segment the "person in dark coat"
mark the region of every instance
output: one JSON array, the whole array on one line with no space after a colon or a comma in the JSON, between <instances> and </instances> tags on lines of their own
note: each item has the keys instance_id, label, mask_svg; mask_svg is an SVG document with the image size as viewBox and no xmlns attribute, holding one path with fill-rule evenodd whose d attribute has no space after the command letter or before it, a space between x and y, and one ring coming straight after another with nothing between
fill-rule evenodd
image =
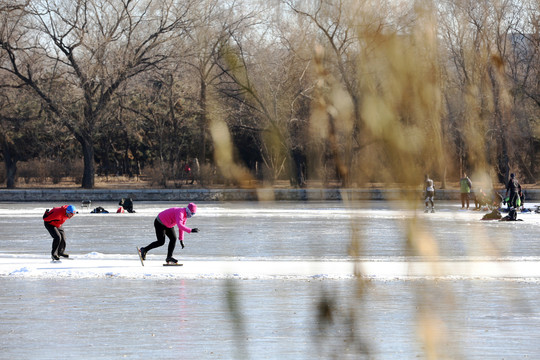
<instances>
[{"instance_id":1,"label":"person in dark coat","mask_svg":"<svg viewBox=\"0 0 540 360\"><path fill-rule=\"evenodd\" d=\"M521 205L521 201L522 191L521 186L516 178L514 173L512 173L508 182L506 189L505 198L508 199L507 202L508 206L512 208L517 208Z\"/></svg>"}]
</instances>

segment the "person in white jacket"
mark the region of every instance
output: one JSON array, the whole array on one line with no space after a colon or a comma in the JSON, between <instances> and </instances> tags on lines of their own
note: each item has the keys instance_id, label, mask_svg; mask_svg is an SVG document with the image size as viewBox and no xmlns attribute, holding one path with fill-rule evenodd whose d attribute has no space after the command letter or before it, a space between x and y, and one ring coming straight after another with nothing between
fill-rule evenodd
<instances>
[{"instance_id":1,"label":"person in white jacket","mask_svg":"<svg viewBox=\"0 0 540 360\"><path fill-rule=\"evenodd\" d=\"M428 212L429 210L428 204L431 204L431 212L435 212L434 207L434 197L435 193L434 188L434 183L432 179L431 180L427 174L425 176L425 192L426 196L425 201L425 212Z\"/></svg>"}]
</instances>

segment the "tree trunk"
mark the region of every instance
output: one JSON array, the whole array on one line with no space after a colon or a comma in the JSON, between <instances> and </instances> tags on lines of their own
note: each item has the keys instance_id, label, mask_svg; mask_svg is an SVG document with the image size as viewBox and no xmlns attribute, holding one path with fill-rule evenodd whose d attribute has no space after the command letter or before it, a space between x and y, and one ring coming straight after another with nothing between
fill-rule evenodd
<instances>
[{"instance_id":1,"label":"tree trunk","mask_svg":"<svg viewBox=\"0 0 540 360\"><path fill-rule=\"evenodd\" d=\"M299 149L293 149L291 157L292 159L292 169L293 175L289 178L291 178L291 185L302 188L306 185L305 171L305 167L306 161L305 154Z\"/></svg>"},{"instance_id":2,"label":"tree trunk","mask_svg":"<svg viewBox=\"0 0 540 360\"><path fill-rule=\"evenodd\" d=\"M446 181L447 173L447 166L445 166L444 165L442 175L443 173L441 184L441 189L446 189L447 187Z\"/></svg>"},{"instance_id":3,"label":"tree trunk","mask_svg":"<svg viewBox=\"0 0 540 360\"><path fill-rule=\"evenodd\" d=\"M206 164L206 158L207 126L208 128L207 121L207 86L205 80L201 77L200 100L199 98L200 104L200 129L201 137L200 142L201 146L199 152L199 159L201 159L202 164Z\"/></svg>"},{"instance_id":4,"label":"tree trunk","mask_svg":"<svg viewBox=\"0 0 540 360\"><path fill-rule=\"evenodd\" d=\"M6 173L6 177L7 189L11 189L15 188L15 180L17 168L17 160L16 156L13 156L11 150L10 152L10 147L5 138L2 142L2 151L4 159Z\"/></svg>"},{"instance_id":5,"label":"tree trunk","mask_svg":"<svg viewBox=\"0 0 540 360\"><path fill-rule=\"evenodd\" d=\"M80 142L82 146L84 161L84 166L82 182L82 188L86 189L90 189L94 188L94 176L95 172L94 155L94 146L90 138L83 138Z\"/></svg>"},{"instance_id":6,"label":"tree trunk","mask_svg":"<svg viewBox=\"0 0 540 360\"><path fill-rule=\"evenodd\" d=\"M503 103L501 103L501 88L494 69L490 68L489 74L493 90L494 120L498 136L497 158L498 164L498 174L497 172L498 180L504 185L509 178L510 168L510 164L513 159L510 158L509 143L510 140L506 138L513 133L507 129L511 126L510 121L510 110L505 107Z\"/></svg>"},{"instance_id":7,"label":"tree trunk","mask_svg":"<svg viewBox=\"0 0 540 360\"><path fill-rule=\"evenodd\" d=\"M17 169L17 160L10 156L9 152L4 151L4 156L6 172L7 184L7 188L10 189L14 189L15 187L15 181Z\"/></svg>"}]
</instances>

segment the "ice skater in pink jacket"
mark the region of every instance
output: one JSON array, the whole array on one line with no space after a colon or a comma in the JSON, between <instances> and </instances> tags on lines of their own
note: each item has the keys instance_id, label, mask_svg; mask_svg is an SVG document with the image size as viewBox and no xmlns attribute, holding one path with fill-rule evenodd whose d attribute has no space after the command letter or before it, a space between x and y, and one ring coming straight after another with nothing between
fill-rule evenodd
<instances>
[{"instance_id":1,"label":"ice skater in pink jacket","mask_svg":"<svg viewBox=\"0 0 540 360\"><path fill-rule=\"evenodd\" d=\"M178 261L172 257L175 248L177 237L173 226L178 226L180 243L183 249L184 247L184 232L191 233L196 233L199 231L197 227L192 229L185 226L187 219L195 215L197 208L196 204L190 203L187 207L183 208L176 207L170 208L159 213L154 222L157 240L145 247L141 247L140 251L142 259L145 260L146 254L149 250L165 245L165 236L169 237L169 242L166 263L177 263Z\"/></svg>"}]
</instances>

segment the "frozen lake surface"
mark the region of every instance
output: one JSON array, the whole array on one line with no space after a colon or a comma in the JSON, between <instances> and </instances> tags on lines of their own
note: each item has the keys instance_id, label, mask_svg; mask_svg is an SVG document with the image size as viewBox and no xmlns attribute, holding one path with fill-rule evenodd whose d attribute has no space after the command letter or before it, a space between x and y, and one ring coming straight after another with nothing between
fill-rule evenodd
<instances>
[{"instance_id":1,"label":"frozen lake surface","mask_svg":"<svg viewBox=\"0 0 540 360\"><path fill-rule=\"evenodd\" d=\"M52 264L49 259L51 240L40 218L46 208L63 204L27 203L0 203L0 284L2 288L0 343L2 358L39 359L148 359L264 359L361 358L394 359L442 358L493 359L540 358L535 340L540 335L539 316L540 244L537 240L540 223L540 214L519 214L520 222L481 221L484 211L462 211L456 202L438 202L436 214L425 214L403 202L365 202L346 204L340 202L200 203L198 214L186 224L201 229L199 234L185 234L185 250L177 246L175 256L184 263L183 267L163 267L166 245L149 253L143 268L134 249L154 241L153 221L158 212L172 206L186 206L174 203L135 203L136 214L115 214L116 203L92 204L92 208L103 205L111 214L92 214L86 208L64 225L71 259Z\"/></svg>"}]
</instances>

